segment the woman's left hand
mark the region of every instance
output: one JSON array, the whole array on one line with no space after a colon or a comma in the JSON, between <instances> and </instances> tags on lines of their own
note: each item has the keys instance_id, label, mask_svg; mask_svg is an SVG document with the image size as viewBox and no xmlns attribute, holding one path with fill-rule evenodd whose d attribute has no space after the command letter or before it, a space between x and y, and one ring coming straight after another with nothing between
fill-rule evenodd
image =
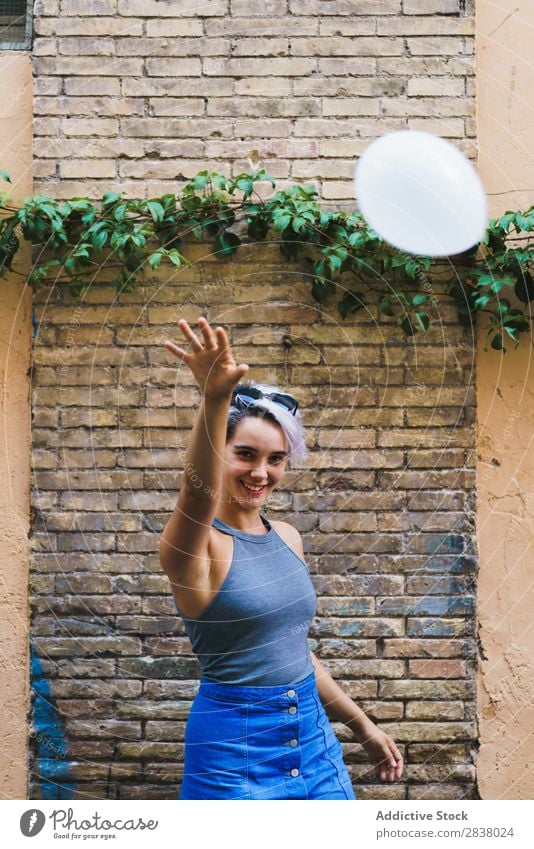
<instances>
[{"instance_id":1,"label":"woman's left hand","mask_svg":"<svg viewBox=\"0 0 534 849\"><path fill-rule=\"evenodd\" d=\"M382 780L392 782L401 778L403 767L403 758L393 739L374 724L371 720L367 720L364 725L360 726L357 730L353 729L354 737L368 753L375 766L376 775Z\"/></svg>"}]
</instances>

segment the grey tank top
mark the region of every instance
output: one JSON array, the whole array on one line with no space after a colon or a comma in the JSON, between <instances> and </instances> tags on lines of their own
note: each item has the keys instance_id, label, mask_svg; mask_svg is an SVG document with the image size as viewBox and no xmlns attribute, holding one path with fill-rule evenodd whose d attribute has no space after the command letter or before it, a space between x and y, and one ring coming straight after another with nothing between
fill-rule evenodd
<instances>
[{"instance_id":1,"label":"grey tank top","mask_svg":"<svg viewBox=\"0 0 534 849\"><path fill-rule=\"evenodd\" d=\"M195 618L188 617L176 606L184 622L185 629L200 664L202 677L207 680L227 684L258 686L272 686L298 683L314 671L307 639L308 631L317 609L317 599L307 564L285 543L264 516L260 518L268 531L261 536L233 528L217 518L213 518L213 526L234 538L233 557L229 571L222 585L202 614Z\"/></svg>"}]
</instances>

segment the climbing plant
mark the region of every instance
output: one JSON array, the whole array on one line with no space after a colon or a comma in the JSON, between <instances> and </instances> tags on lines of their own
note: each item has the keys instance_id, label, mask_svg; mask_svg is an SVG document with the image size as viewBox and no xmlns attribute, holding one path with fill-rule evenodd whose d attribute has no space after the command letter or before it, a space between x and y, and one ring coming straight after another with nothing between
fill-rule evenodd
<instances>
[{"instance_id":1,"label":"climbing plant","mask_svg":"<svg viewBox=\"0 0 534 849\"><path fill-rule=\"evenodd\" d=\"M275 238L284 258L300 262L310 274L312 299L322 304L335 297L341 318L362 309L373 291L380 321L394 317L407 337L426 332L439 296L451 300L456 306L460 323L473 324L478 313L489 314L487 338L492 348L504 351L509 338L519 344L519 334L531 329L530 304L534 299L534 205L525 211L511 211L491 220L481 243L458 257L438 260L399 252L382 241L358 212L330 211L321 206L315 186L299 184L277 191L275 181L261 169L230 178L216 172L201 171L179 192L148 200L124 199L122 193L106 192L98 203L82 196L60 201L41 194L25 199L20 209L11 205L7 192L0 192L0 277L9 269L23 239L33 243L36 257L26 282L35 289L48 285L67 285L74 295L83 296L102 268L115 268L118 276L112 281L119 291L132 290L147 268L157 270L163 262L180 268L189 263L180 248L191 239L212 241L214 253L227 258L235 253L243 241L254 242ZM429 280L436 274L445 275L445 291L437 296ZM274 193L265 200L258 191L258 183L270 183ZM0 170L0 179L10 183L10 175Z\"/></svg>"}]
</instances>

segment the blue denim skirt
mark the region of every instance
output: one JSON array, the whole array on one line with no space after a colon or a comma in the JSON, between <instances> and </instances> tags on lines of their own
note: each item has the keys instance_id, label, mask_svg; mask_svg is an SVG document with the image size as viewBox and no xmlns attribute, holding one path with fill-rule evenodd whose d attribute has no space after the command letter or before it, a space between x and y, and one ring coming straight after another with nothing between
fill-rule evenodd
<instances>
[{"instance_id":1,"label":"blue denim skirt","mask_svg":"<svg viewBox=\"0 0 534 849\"><path fill-rule=\"evenodd\" d=\"M343 757L342 748L331 726L319 697L314 672L296 684L263 687L220 684L202 679L186 723L184 769L179 800L208 799L277 800L284 799L310 800L329 799L352 800L356 799Z\"/></svg>"}]
</instances>

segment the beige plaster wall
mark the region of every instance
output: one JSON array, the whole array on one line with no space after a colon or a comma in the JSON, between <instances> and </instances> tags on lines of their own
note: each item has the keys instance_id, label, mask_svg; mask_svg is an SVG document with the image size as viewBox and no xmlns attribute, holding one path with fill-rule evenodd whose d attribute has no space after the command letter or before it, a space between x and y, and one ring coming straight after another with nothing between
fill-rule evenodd
<instances>
[{"instance_id":1,"label":"beige plaster wall","mask_svg":"<svg viewBox=\"0 0 534 849\"><path fill-rule=\"evenodd\" d=\"M480 559L479 610L481 660L478 691L480 751L477 761L478 785L482 799L534 799L534 569L534 457L532 446L534 415L534 376L532 366L532 339L525 339L516 351L512 346L509 354L482 351L485 337L482 327L479 336L478 369L478 532ZM534 6L531 0L477 0L477 58L479 169L489 195L492 214L534 204L534 129L532 43L534 32Z\"/></svg>"},{"instance_id":2,"label":"beige plaster wall","mask_svg":"<svg viewBox=\"0 0 534 849\"><path fill-rule=\"evenodd\" d=\"M27 799L27 714L29 703L28 684L28 563L30 418L28 381L31 335L31 299L19 276L14 274L0 281L0 480L0 554L2 586L0 597L0 736L2 742L0 760L0 796L4 799ZM9 190L13 201L19 202L32 191L32 79L29 53L0 51L0 167L11 175L13 183ZM30 260L27 248L19 257L14 269L21 271ZM9 185L2 181L0 188L5 191Z\"/></svg>"}]
</instances>

